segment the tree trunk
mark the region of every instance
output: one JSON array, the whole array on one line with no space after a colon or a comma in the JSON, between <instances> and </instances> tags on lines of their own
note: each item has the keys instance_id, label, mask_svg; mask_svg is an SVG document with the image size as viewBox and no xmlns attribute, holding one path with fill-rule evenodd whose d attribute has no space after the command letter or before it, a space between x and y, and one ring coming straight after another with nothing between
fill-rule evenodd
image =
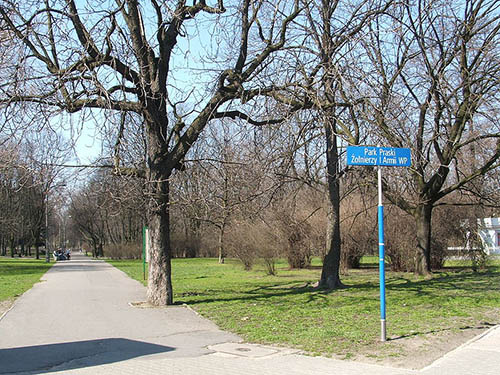
<instances>
[{"instance_id":1,"label":"tree trunk","mask_svg":"<svg viewBox=\"0 0 500 375\"><path fill-rule=\"evenodd\" d=\"M156 306L163 305L169 305L173 304L173 292L171 278L171 255L170 232L169 199L169 184L168 177L164 177L152 182L161 193L161 198L152 200L151 204L155 206L151 210L151 215L149 223L150 245L150 257L148 278L147 301Z\"/></svg>"},{"instance_id":2,"label":"tree trunk","mask_svg":"<svg viewBox=\"0 0 500 375\"><path fill-rule=\"evenodd\" d=\"M340 280L339 271L340 273L340 254L341 250L340 229L340 195L339 172L339 158L337 144L337 138L333 128L334 124L332 119L325 125L326 145L327 169L328 196L329 200L329 207L327 229L327 253L324 259L319 287L332 289L345 287Z\"/></svg>"},{"instance_id":3,"label":"tree trunk","mask_svg":"<svg viewBox=\"0 0 500 375\"><path fill-rule=\"evenodd\" d=\"M92 242L92 258L97 258L98 256L98 252L97 248L98 246L96 241L94 239Z\"/></svg>"},{"instance_id":4,"label":"tree trunk","mask_svg":"<svg viewBox=\"0 0 500 375\"><path fill-rule=\"evenodd\" d=\"M148 165L147 176L148 191L150 195L149 208L149 229L150 251L147 293L147 301L156 306L173 304L173 291L171 279L171 264L172 250L170 240L170 218L169 181L172 171L168 158L168 145L164 135L168 122L167 114L157 109L163 108L160 102L155 108L151 107L147 122L146 130L148 143L147 148Z\"/></svg>"},{"instance_id":5,"label":"tree trunk","mask_svg":"<svg viewBox=\"0 0 500 375\"><path fill-rule=\"evenodd\" d=\"M224 236L226 227L229 217L229 190L230 186L229 181L229 171L224 164L223 169L224 167L223 202L222 200L223 209L223 217L222 224L219 229L219 264L224 264L225 260L224 240ZM229 162L229 157L228 153L229 149L228 142L229 144L229 139L225 137L224 142L223 158L225 162Z\"/></svg>"},{"instance_id":6,"label":"tree trunk","mask_svg":"<svg viewBox=\"0 0 500 375\"><path fill-rule=\"evenodd\" d=\"M219 264L224 264L225 262L225 256L224 241L224 237L226 224L225 219L219 229L218 248L219 260Z\"/></svg>"},{"instance_id":7,"label":"tree trunk","mask_svg":"<svg viewBox=\"0 0 500 375\"><path fill-rule=\"evenodd\" d=\"M424 204L417 207L414 212L414 216L416 224L417 245L415 259L415 273L421 275L427 275L431 273L431 261L430 257L431 251L431 225L432 211L433 207L432 204Z\"/></svg>"},{"instance_id":8,"label":"tree trunk","mask_svg":"<svg viewBox=\"0 0 500 375\"><path fill-rule=\"evenodd\" d=\"M10 245L10 254L13 259L15 255L15 242L13 238L11 238Z\"/></svg>"}]
</instances>

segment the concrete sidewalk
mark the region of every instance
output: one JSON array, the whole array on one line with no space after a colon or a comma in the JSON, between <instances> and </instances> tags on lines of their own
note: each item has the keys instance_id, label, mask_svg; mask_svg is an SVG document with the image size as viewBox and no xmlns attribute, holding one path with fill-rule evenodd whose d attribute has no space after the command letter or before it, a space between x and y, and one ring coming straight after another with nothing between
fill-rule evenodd
<instances>
[{"instance_id":1,"label":"concrete sidewalk","mask_svg":"<svg viewBox=\"0 0 500 375\"><path fill-rule=\"evenodd\" d=\"M13 308L0 321L0 374L194 374L274 374L344 374L348 375L367 374L395 375L415 374L430 375L459 374L500 375L500 329L495 329L448 354L428 367L419 371L394 368L354 362L304 356L294 350L245 344L238 336L221 331L212 323L184 307L146 308L133 307L132 302L145 301L145 288L105 262L97 261L75 254L70 262L59 262L47 272L39 283L17 300Z\"/></svg>"}]
</instances>

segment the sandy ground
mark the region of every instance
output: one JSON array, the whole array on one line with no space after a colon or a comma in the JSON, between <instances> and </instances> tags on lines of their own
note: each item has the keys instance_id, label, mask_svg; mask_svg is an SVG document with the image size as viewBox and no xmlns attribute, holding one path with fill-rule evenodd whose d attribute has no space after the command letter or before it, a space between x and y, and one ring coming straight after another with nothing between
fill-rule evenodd
<instances>
[{"instance_id":1,"label":"sandy ground","mask_svg":"<svg viewBox=\"0 0 500 375\"><path fill-rule=\"evenodd\" d=\"M6 312L10 309L14 302L13 300L7 300L3 301L0 301L0 320Z\"/></svg>"},{"instance_id":2,"label":"sandy ground","mask_svg":"<svg viewBox=\"0 0 500 375\"><path fill-rule=\"evenodd\" d=\"M489 329L492 326L483 326L485 327L463 329L456 331L446 331L431 333L424 335L412 336L389 340L385 343L379 343L380 351L376 354L366 354L361 353L350 359L370 363L410 369L421 369L429 365L449 352L453 350Z\"/></svg>"}]
</instances>

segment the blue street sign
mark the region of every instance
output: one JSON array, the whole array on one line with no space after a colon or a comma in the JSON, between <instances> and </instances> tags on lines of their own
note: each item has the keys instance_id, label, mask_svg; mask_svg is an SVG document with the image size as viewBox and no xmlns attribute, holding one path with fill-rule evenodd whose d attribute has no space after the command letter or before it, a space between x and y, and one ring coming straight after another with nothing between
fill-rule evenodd
<instances>
[{"instance_id":1,"label":"blue street sign","mask_svg":"<svg viewBox=\"0 0 500 375\"><path fill-rule=\"evenodd\" d=\"M378 147L368 146L347 146L347 165L381 166L408 167L411 165L411 152L409 148Z\"/></svg>"},{"instance_id":2,"label":"blue street sign","mask_svg":"<svg viewBox=\"0 0 500 375\"><path fill-rule=\"evenodd\" d=\"M381 166L407 167L411 165L411 153L409 148L376 147L370 146L347 146L347 165L378 166L378 212L379 242L379 267L380 289L380 309L381 331L381 341L386 341L386 319L385 272L385 253L384 230L384 210L382 198L382 170Z\"/></svg>"}]
</instances>

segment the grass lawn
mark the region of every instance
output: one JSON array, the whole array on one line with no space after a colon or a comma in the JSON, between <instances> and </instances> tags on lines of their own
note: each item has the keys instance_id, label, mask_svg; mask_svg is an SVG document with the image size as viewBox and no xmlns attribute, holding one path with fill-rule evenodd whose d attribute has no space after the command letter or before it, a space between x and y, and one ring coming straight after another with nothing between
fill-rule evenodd
<instances>
[{"instance_id":1,"label":"grass lawn","mask_svg":"<svg viewBox=\"0 0 500 375\"><path fill-rule=\"evenodd\" d=\"M262 266L245 272L239 262L231 260L220 266L215 259L173 259L174 300L178 303L185 303L226 330L237 333L247 341L300 348L312 354L332 355L348 358L360 353L368 357L374 353L378 356L393 356L404 355L397 343L409 337L426 337L445 332L451 334L473 328L483 328L500 323L500 263L496 262L484 272L475 273L463 268L446 269L435 273L427 279L410 274L387 272L387 324L389 344L382 345L379 341L380 335L378 269L369 268L351 271L341 279L349 288L327 292L315 289L311 285L318 280L321 270L318 260L310 269L289 271L285 262L278 263L278 276L266 276ZM109 261L132 277L144 283L141 261Z\"/></svg>"},{"instance_id":2,"label":"grass lawn","mask_svg":"<svg viewBox=\"0 0 500 375\"><path fill-rule=\"evenodd\" d=\"M0 257L0 302L10 300L21 295L32 287L35 283L39 281L42 275L54 264L53 262L49 264L42 259L38 260L31 258L20 258Z\"/></svg>"}]
</instances>

